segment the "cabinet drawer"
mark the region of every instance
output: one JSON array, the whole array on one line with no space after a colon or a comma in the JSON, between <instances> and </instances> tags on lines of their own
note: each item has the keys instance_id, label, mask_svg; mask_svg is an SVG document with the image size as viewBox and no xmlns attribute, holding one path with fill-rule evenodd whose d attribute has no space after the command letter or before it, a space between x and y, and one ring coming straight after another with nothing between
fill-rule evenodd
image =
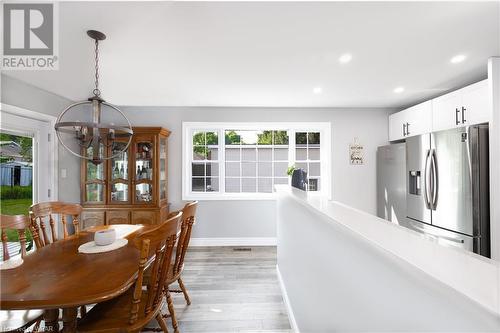
<instances>
[{"instance_id":1,"label":"cabinet drawer","mask_svg":"<svg viewBox=\"0 0 500 333\"><path fill-rule=\"evenodd\" d=\"M93 226L100 226L105 224L105 215L104 211L86 211L84 210L81 215L81 218L82 230Z\"/></svg>"},{"instance_id":2,"label":"cabinet drawer","mask_svg":"<svg viewBox=\"0 0 500 333\"><path fill-rule=\"evenodd\" d=\"M130 224L130 211L126 210L121 210L119 211L107 211L106 214L106 223L107 225L116 224Z\"/></svg>"},{"instance_id":3,"label":"cabinet drawer","mask_svg":"<svg viewBox=\"0 0 500 333\"><path fill-rule=\"evenodd\" d=\"M132 218L132 224L154 224L158 223L156 222L157 218L156 219L157 212L155 211L146 211L134 210L131 212Z\"/></svg>"}]
</instances>

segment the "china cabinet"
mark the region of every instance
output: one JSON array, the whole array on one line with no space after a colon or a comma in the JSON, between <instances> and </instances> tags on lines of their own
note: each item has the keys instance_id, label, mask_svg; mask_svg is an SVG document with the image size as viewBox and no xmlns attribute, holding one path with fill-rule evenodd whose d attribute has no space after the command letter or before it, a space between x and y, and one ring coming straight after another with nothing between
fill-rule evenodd
<instances>
[{"instance_id":1,"label":"china cabinet","mask_svg":"<svg viewBox=\"0 0 500 333\"><path fill-rule=\"evenodd\" d=\"M82 213L82 222L83 228L99 225L122 224L154 224L166 218L168 214L167 172L168 154L167 142L170 132L164 128L156 127L133 127L134 133L130 144L126 150L122 150L127 144L127 140L116 140L112 147L100 146L100 149L109 149L109 156L116 155L112 158L96 165L89 160L82 159L81 170L81 202L84 209ZM92 155L93 151L91 147L83 150L84 154Z\"/></svg>"}]
</instances>

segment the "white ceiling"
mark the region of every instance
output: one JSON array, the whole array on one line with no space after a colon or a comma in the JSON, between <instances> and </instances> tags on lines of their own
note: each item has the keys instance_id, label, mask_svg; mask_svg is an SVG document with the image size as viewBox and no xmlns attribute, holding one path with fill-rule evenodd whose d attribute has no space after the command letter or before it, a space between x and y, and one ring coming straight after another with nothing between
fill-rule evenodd
<instances>
[{"instance_id":1,"label":"white ceiling","mask_svg":"<svg viewBox=\"0 0 500 333\"><path fill-rule=\"evenodd\" d=\"M87 28L104 31L109 38L101 44L101 86L104 98L117 105L206 106L309 106L342 107L402 107L486 77L488 56L500 56L500 6L498 1L487 2L228 2L60 2L60 71L18 71L5 73L73 100L85 99L91 93L93 81L93 43L86 35ZM462 64L451 64L449 59L458 53L468 56ZM352 62L343 65L337 59L347 52L352 54ZM405 92L396 95L392 89L404 85ZM314 87L322 87L322 94L313 94Z\"/></svg>"}]
</instances>

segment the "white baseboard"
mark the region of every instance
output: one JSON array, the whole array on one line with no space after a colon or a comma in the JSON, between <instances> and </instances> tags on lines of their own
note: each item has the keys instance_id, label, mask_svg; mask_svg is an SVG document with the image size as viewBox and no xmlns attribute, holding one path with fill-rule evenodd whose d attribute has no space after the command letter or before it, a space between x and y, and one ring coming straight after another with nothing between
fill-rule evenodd
<instances>
[{"instance_id":1,"label":"white baseboard","mask_svg":"<svg viewBox=\"0 0 500 333\"><path fill-rule=\"evenodd\" d=\"M275 237L252 237L250 238L191 238L189 245L194 247L199 246L277 246L277 241Z\"/></svg>"},{"instance_id":2,"label":"white baseboard","mask_svg":"<svg viewBox=\"0 0 500 333\"><path fill-rule=\"evenodd\" d=\"M285 305L293 332L296 333L300 333L300 331L297 325L294 314L284 283L278 265L276 265L276 267L277 275L281 290Z\"/></svg>"}]
</instances>

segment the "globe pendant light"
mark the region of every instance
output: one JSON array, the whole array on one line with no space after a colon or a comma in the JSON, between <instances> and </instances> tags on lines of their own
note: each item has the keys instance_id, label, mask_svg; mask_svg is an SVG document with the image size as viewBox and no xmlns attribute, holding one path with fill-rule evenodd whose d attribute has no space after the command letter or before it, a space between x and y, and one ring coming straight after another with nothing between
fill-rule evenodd
<instances>
[{"instance_id":1,"label":"globe pendant light","mask_svg":"<svg viewBox=\"0 0 500 333\"><path fill-rule=\"evenodd\" d=\"M87 100L74 103L63 110L57 119L55 126L56 133L59 141L69 152L78 157L89 160L96 165L101 163L105 160L111 159L119 156L125 152L130 144L132 139L133 131L130 122L121 110L115 106L106 102L100 97L101 93L99 89L99 41L103 40L107 37L103 33L93 30L87 31L88 36L95 41L95 88L93 91L93 96Z\"/></svg>"}]
</instances>

